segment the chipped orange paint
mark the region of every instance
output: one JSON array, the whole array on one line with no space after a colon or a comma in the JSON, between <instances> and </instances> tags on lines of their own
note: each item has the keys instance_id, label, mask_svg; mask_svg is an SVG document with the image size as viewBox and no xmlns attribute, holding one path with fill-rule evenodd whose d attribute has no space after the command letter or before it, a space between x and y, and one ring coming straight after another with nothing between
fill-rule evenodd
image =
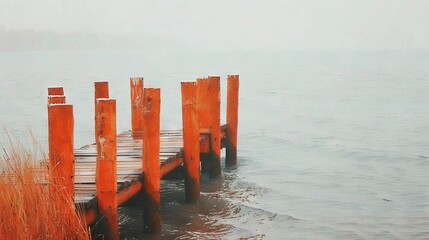
<instances>
[{"instance_id":1,"label":"chipped orange paint","mask_svg":"<svg viewBox=\"0 0 429 240\"><path fill-rule=\"evenodd\" d=\"M52 104L65 104L66 102L66 97L63 95L49 95L48 98L48 106Z\"/></svg>"},{"instance_id":2,"label":"chipped orange paint","mask_svg":"<svg viewBox=\"0 0 429 240\"><path fill-rule=\"evenodd\" d=\"M133 138L137 139L140 138L141 140L141 135L143 128L143 99L144 79L141 77L132 77L131 79L130 77L131 105L131 118Z\"/></svg>"},{"instance_id":3,"label":"chipped orange paint","mask_svg":"<svg viewBox=\"0 0 429 240\"><path fill-rule=\"evenodd\" d=\"M102 98L109 98L109 86L107 81L102 81L104 82L94 82L94 109L95 116L94 114L95 129L97 128L96 124L97 120L96 107L96 103L97 99ZM98 138L97 131L95 131L95 140L93 141L97 141Z\"/></svg>"},{"instance_id":4,"label":"chipped orange paint","mask_svg":"<svg viewBox=\"0 0 429 240\"><path fill-rule=\"evenodd\" d=\"M102 215L105 214L103 221L105 221L105 228L104 230L108 239L119 239L118 226L118 215L117 208L118 204L116 195L117 189L117 167L116 163L117 159L116 128L116 100L112 99L96 99L96 113L97 117L96 128L98 139L96 139L97 149L96 172L96 195L97 197L99 210Z\"/></svg>"}]
</instances>

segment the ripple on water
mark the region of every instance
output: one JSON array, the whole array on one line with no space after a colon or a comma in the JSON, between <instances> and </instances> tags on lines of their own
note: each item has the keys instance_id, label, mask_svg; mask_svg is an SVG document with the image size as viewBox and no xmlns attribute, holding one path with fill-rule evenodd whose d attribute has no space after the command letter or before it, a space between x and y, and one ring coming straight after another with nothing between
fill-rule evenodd
<instances>
[{"instance_id":1,"label":"ripple on water","mask_svg":"<svg viewBox=\"0 0 429 240\"><path fill-rule=\"evenodd\" d=\"M121 235L128 237L126 239L154 238L181 239L219 239L223 238L262 239L269 237L276 233L282 232L282 228L287 227L292 228L300 220L289 216L264 210L255 206L253 201L255 196L261 195L270 190L236 178L235 170L228 169L224 173L223 178L219 179L211 180L203 176L200 202L193 204L187 204L184 200L184 186L183 181L162 181L161 203L162 221L162 232L154 235L148 235L143 232L142 212L140 208L132 207L122 207L119 209L120 215L120 227Z\"/></svg>"}]
</instances>

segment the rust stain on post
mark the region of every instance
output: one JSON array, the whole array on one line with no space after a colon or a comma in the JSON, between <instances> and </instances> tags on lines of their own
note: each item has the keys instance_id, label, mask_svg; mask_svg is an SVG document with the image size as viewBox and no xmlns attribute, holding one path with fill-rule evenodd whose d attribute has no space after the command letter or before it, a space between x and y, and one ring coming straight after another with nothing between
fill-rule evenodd
<instances>
[{"instance_id":1,"label":"rust stain on post","mask_svg":"<svg viewBox=\"0 0 429 240\"><path fill-rule=\"evenodd\" d=\"M97 99L101 98L105 98L105 99L109 98L109 86L107 81L104 81L100 82L94 82L94 114L95 112L94 117L95 127L94 129L97 129L96 123L97 123L96 104ZM95 130L95 142L96 142L98 138L97 131Z\"/></svg>"},{"instance_id":2,"label":"rust stain on post","mask_svg":"<svg viewBox=\"0 0 429 240\"><path fill-rule=\"evenodd\" d=\"M198 200L200 195L200 154L198 114L197 107L197 90L195 82L181 82L182 98L182 113L183 135L184 164L186 169L185 174L185 190L186 200L189 202L193 202Z\"/></svg>"},{"instance_id":3,"label":"rust stain on post","mask_svg":"<svg viewBox=\"0 0 429 240\"><path fill-rule=\"evenodd\" d=\"M117 167L116 163L117 159L116 120L116 100L112 99L96 99L96 116L97 114L96 130L98 138L96 142L97 148L96 173L96 193L100 215L105 215L103 219L102 227L107 239L119 239L118 228L118 218L117 205L118 205L116 193L117 193Z\"/></svg>"},{"instance_id":4,"label":"rust stain on post","mask_svg":"<svg viewBox=\"0 0 429 240\"><path fill-rule=\"evenodd\" d=\"M144 217L145 230L149 232L159 231L161 228L160 203L160 122L160 89L150 88L148 89L144 89L143 113L144 119L143 131L142 168L144 175L143 187L144 199L144 208L145 212Z\"/></svg>"}]
</instances>

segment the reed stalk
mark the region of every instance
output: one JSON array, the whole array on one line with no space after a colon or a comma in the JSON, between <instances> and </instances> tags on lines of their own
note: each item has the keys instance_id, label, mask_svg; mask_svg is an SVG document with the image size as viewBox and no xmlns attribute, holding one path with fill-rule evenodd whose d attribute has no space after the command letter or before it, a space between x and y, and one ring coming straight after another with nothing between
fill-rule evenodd
<instances>
[{"instance_id":1,"label":"reed stalk","mask_svg":"<svg viewBox=\"0 0 429 240\"><path fill-rule=\"evenodd\" d=\"M6 144L0 143L1 150L0 157L0 239L91 239L90 234L84 216L76 209L71 197L67 195L67 191L62 191L60 186L55 186L53 181L55 168L50 170L48 157L40 151L37 142L32 138L32 144L23 144L17 137L12 137L6 133Z\"/></svg>"}]
</instances>

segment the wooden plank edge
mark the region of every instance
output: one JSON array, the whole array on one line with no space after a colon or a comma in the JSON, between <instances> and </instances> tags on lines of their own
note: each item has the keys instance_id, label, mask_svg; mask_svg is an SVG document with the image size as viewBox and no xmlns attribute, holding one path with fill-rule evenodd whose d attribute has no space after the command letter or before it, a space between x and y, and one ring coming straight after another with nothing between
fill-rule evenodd
<instances>
[{"instance_id":1,"label":"wooden plank edge","mask_svg":"<svg viewBox=\"0 0 429 240\"><path fill-rule=\"evenodd\" d=\"M178 167L183 163L183 153L182 151L176 154L176 155L161 163L161 179L167 174L169 173Z\"/></svg>"}]
</instances>

